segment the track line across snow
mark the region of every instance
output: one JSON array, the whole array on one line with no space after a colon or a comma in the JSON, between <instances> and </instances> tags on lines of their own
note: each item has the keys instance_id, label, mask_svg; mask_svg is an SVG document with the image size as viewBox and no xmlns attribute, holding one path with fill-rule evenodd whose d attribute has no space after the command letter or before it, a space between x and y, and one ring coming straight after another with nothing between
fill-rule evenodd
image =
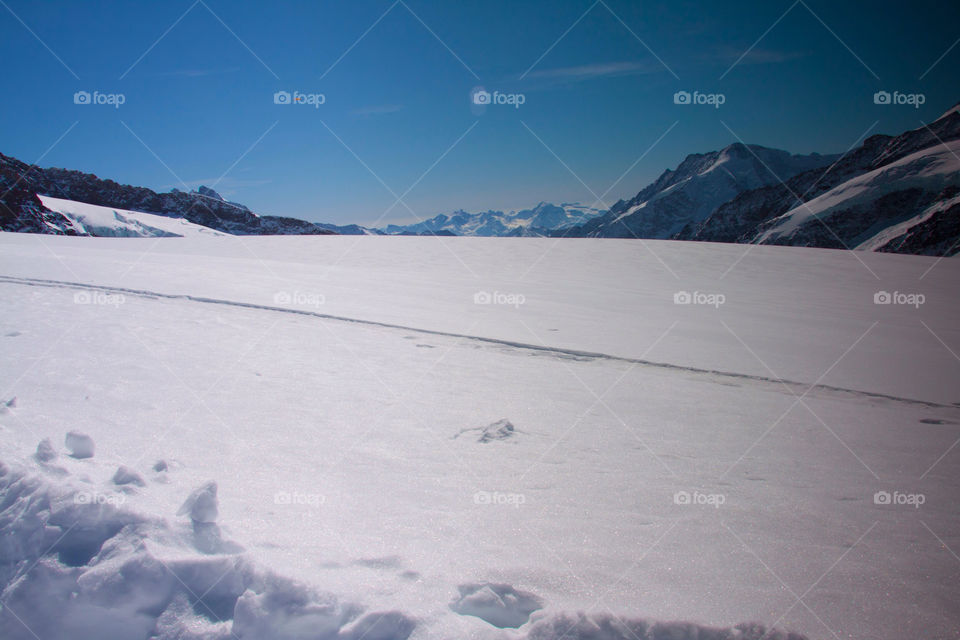
<instances>
[{"instance_id":1,"label":"track line across snow","mask_svg":"<svg viewBox=\"0 0 960 640\"><path fill-rule=\"evenodd\" d=\"M0 275L0 283L28 286L88 290L122 294L145 298L182 300L199 303L220 305L312 317L327 320L360 324L436 336L453 338L561 357L574 357L585 360L599 360L628 363L639 366L672 370L685 373L771 385L776 385L776 391L791 390L798 398L812 393L869 398L934 408L943 408L957 410L960 406L822 384L813 384L765 376L694 367L631 357L536 344L415 327L366 319L346 317L312 311L182 294L163 293L146 290L45 279L28 278Z\"/></svg>"}]
</instances>

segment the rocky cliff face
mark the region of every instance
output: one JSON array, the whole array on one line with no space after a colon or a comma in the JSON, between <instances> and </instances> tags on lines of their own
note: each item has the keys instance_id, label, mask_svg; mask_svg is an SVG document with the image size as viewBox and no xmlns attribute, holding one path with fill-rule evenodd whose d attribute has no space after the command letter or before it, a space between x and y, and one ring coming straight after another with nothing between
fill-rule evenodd
<instances>
[{"instance_id":1,"label":"rocky cliff face","mask_svg":"<svg viewBox=\"0 0 960 640\"><path fill-rule=\"evenodd\" d=\"M57 168L38 168L0 153L0 230L55 234L75 234L63 216L45 208L35 194L40 194L97 205L183 218L191 222L235 235L276 235L299 234L322 235L336 233L313 223L288 217L259 216L243 206L225 201L214 190L203 187L197 192L172 191L160 194L146 188L119 184L111 180L103 180L92 174Z\"/></svg>"}]
</instances>

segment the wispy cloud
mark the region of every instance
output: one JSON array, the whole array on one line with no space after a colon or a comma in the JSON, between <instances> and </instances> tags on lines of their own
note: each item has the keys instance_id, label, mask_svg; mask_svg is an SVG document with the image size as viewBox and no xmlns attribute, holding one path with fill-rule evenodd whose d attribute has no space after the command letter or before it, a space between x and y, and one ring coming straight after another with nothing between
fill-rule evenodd
<instances>
[{"instance_id":1,"label":"wispy cloud","mask_svg":"<svg viewBox=\"0 0 960 640\"><path fill-rule=\"evenodd\" d=\"M809 53L800 51L783 51L768 49L754 48L743 57L738 64L752 64L756 65L777 64L805 57ZM744 52L733 47L723 46L713 55L709 56L709 59L727 64L731 63L739 59Z\"/></svg>"},{"instance_id":2,"label":"wispy cloud","mask_svg":"<svg viewBox=\"0 0 960 640\"><path fill-rule=\"evenodd\" d=\"M528 78L564 81L565 82L578 82L601 78L654 73L660 71L663 67L658 67L648 62L638 61L621 61L615 62L599 63L557 68L536 70L528 74Z\"/></svg>"},{"instance_id":3,"label":"wispy cloud","mask_svg":"<svg viewBox=\"0 0 960 640\"><path fill-rule=\"evenodd\" d=\"M238 72L244 69L241 67L233 67L229 68L207 68L183 69L160 72L151 75L161 77L204 77Z\"/></svg>"},{"instance_id":4,"label":"wispy cloud","mask_svg":"<svg viewBox=\"0 0 960 640\"><path fill-rule=\"evenodd\" d=\"M381 115L399 112L404 108L404 105L398 104L388 104L384 105L379 105L367 106L356 109L351 112L353 115L366 116Z\"/></svg>"}]
</instances>

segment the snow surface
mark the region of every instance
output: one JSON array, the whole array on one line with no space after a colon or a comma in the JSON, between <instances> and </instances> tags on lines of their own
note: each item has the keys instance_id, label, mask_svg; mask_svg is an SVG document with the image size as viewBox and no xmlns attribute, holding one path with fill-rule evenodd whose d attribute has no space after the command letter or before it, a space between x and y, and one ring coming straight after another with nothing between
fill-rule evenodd
<instances>
[{"instance_id":1,"label":"snow surface","mask_svg":"<svg viewBox=\"0 0 960 640\"><path fill-rule=\"evenodd\" d=\"M340 237L111 239L0 234L0 400L18 399L0 413L0 636L12 638L523 638L760 639L765 630L736 624L755 621L819 638L955 638L960 624L960 517L957 506L960 423L957 260L779 247L601 240ZM96 444L93 458L73 459L63 445L69 431L83 432ZM873 304L879 291L924 294L924 304ZM44 438L57 457L34 457Z\"/></svg>"},{"instance_id":2,"label":"snow surface","mask_svg":"<svg viewBox=\"0 0 960 640\"><path fill-rule=\"evenodd\" d=\"M118 209L36 194L47 209L60 213L70 220L77 233L106 237L183 237L203 235L224 236L228 234L175 217Z\"/></svg>"}]
</instances>

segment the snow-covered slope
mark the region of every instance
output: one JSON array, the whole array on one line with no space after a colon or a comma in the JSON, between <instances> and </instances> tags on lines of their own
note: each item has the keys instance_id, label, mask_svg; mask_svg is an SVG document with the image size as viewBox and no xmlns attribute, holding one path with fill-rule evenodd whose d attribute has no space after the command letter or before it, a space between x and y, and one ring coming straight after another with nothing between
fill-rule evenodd
<instances>
[{"instance_id":1,"label":"snow-covered slope","mask_svg":"<svg viewBox=\"0 0 960 640\"><path fill-rule=\"evenodd\" d=\"M423 222L407 225L389 225L382 232L392 235L444 234L462 236L538 236L547 235L551 232L561 231L583 223L605 213L601 210L578 203L563 203L559 205L542 202L533 208L505 213L501 211L490 211L479 213L469 213L461 210L449 215L441 214Z\"/></svg>"},{"instance_id":2,"label":"snow-covered slope","mask_svg":"<svg viewBox=\"0 0 960 640\"><path fill-rule=\"evenodd\" d=\"M949 215L960 189L960 141L955 140L916 152L901 159L854 178L764 224L757 238L759 243L792 244L824 244L813 239L824 234L836 234L852 247L877 250L909 233L912 227L927 221L934 215Z\"/></svg>"},{"instance_id":3,"label":"snow-covered slope","mask_svg":"<svg viewBox=\"0 0 960 640\"><path fill-rule=\"evenodd\" d=\"M38 194L38 198L47 209L61 214L70 221L73 231L78 235L88 235L104 237L181 237L201 235L223 236L228 234L190 222L185 219L140 212L130 211L71 201Z\"/></svg>"},{"instance_id":4,"label":"snow-covered slope","mask_svg":"<svg viewBox=\"0 0 960 640\"><path fill-rule=\"evenodd\" d=\"M947 197L944 193L944 197L923 209L919 213L900 222L893 224L877 233L854 248L858 250L877 251L897 249L905 244L918 235L923 233L930 225L952 215L955 225L960 217L960 196ZM955 252L955 247L944 244L937 254L946 255ZM929 247L931 243L924 237L924 248ZM956 243L951 238L946 241Z\"/></svg>"},{"instance_id":5,"label":"snow-covered slope","mask_svg":"<svg viewBox=\"0 0 960 640\"><path fill-rule=\"evenodd\" d=\"M786 181L742 193L719 207L706 220L686 226L675 238L723 242L755 243L759 241L798 245L931 255L954 255L960 248L960 209L946 205L954 195L957 168L942 153L960 138L960 111L953 107L935 121L895 136L873 135L828 168L806 171ZM803 219L804 203L811 205L814 200L834 203L823 224L815 218L805 218L807 223L789 233L774 230L790 215L795 220ZM938 175L924 178L924 164L929 161L940 168L931 169ZM856 196L847 209L841 202L850 195ZM861 195L862 180L869 180L869 189ZM909 167L902 162L912 155Z\"/></svg>"},{"instance_id":6,"label":"snow-covered slope","mask_svg":"<svg viewBox=\"0 0 960 640\"><path fill-rule=\"evenodd\" d=\"M690 155L674 170L667 170L660 178L628 202L620 201L608 213L572 231L579 236L624 238L631 237L665 239L673 236L687 225L701 222L718 207L742 192L786 180L801 172L829 164L835 157L816 154L802 156L760 146L735 143L719 151Z\"/></svg>"},{"instance_id":7,"label":"snow-covered slope","mask_svg":"<svg viewBox=\"0 0 960 640\"><path fill-rule=\"evenodd\" d=\"M957 360L960 262L919 257L838 251L651 241L642 253L633 241L524 239L340 237L117 239L0 234L0 401L0 574L3 638L348 639L628 640L784 640L788 636L735 624L754 620L816 638L951 638L960 622L954 603L960 598L959 515ZM73 457L66 446L84 442L72 430L91 436L93 457ZM894 293L889 304L874 303L882 291Z\"/></svg>"}]
</instances>

